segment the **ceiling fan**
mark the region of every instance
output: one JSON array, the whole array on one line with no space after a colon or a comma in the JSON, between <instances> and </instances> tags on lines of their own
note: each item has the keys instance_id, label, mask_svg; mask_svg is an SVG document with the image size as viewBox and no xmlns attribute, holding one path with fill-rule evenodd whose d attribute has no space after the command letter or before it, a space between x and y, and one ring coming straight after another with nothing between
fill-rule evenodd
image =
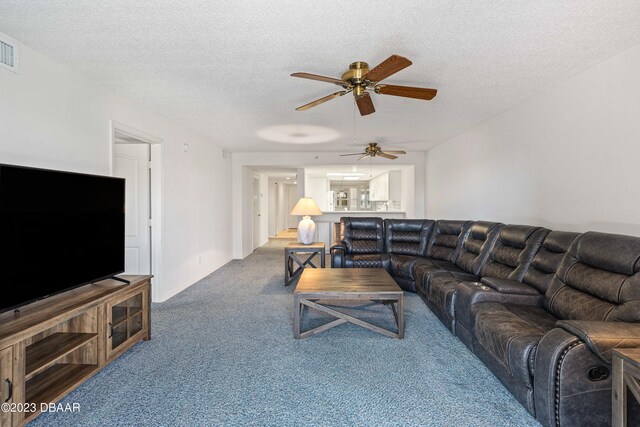
<instances>
[{"instance_id":1,"label":"ceiling fan","mask_svg":"<svg viewBox=\"0 0 640 427\"><path fill-rule=\"evenodd\" d=\"M378 156L392 160L397 158L396 154L406 154L406 152L401 150L393 151L382 151L382 148L378 146L377 142L370 142L368 146L366 147L362 153L357 153L343 154L340 156L353 156L358 155L362 156L357 160L360 160L366 157L374 157Z\"/></svg>"},{"instance_id":2,"label":"ceiling fan","mask_svg":"<svg viewBox=\"0 0 640 427\"><path fill-rule=\"evenodd\" d=\"M359 61L351 64L346 72L339 79L301 72L291 74L291 76L336 84L344 89L296 108L296 111L303 111L335 98L352 92L361 115L366 115L376 112L370 95L370 91L380 94L427 100L431 100L437 93L436 89L380 84L381 81L407 67L413 65L411 61L399 55L392 55L374 68L370 69L367 63Z\"/></svg>"}]
</instances>

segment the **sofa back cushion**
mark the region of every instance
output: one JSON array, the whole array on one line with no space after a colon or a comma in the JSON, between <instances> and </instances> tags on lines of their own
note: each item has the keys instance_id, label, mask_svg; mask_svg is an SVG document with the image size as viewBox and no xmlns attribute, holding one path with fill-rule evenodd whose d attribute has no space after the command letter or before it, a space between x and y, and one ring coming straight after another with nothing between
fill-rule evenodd
<instances>
[{"instance_id":1,"label":"sofa back cushion","mask_svg":"<svg viewBox=\"0 0 640 427\"><path fill-rule=\"evenodd\" d=\"M437 220L427 246L427 251L426 255L431 258L451 262L455 262L462 248L463 243L470 229L471 221L443 220Z\"/></svg>"},{"instance_id":2,"label":"sofa back cushion","mask_svg":"<svg viewBox=\"0 0 640 427\"><path fill-rule=\"evenodd\" d=\"M580 233L557 231L551 231L545 237L540 248L533 258L523 277L523 282L535 288L540 292L544 294L548 288L564 256L573 242Z\"/></svg>"},{"instance_id":3,"label":"sofa back cushion","mask_svg":"<svg viewBox=\"0 0 640 427\"><path fill-rule=\"evenodd\" d=\"M340 220L340 239L346 247L346 253L357 254L363 254L384 253L384 238L383 219L375 217L342 217Z\"/></svg>"},{"instance_id":4,"label":"sofa back cushion","mask_svg":"<svg viewBox=\"0 0 640 427\"><path fill-rule=\"evenodd\" d=\"M483 277L490 277L504 279L509 279L521 281L531 261L541 245L544 238L549 230L539 227L524 225L506 225L500 231L494 243L490 249L488 258L482 267L480 275Z\"/></svg>"},{"instance_id":5,"label":"sofa back cushion","mask_svg":"<svg viewBox=\"0 0 640 427\"><path fill-rule=\"evenodd\" d=\"M433 220L411 219L384 219L385 233L385 247L387 253L417 256L426 256L427 245L435 223Z\"/></svg>"},{"instance_id":6,"label":"sofa back cushion","mask_svg":"<svg viewBox=\"0 0 640 427\"><path fill-rule=\"evenodd\" d=\"M505 225L500 223L480 221L477 221L472 224L469 232L462 245L461 250L455 262L458 267L465 271L475 275L479 275L482 266L488 257L489 251L497 236L500 230Z\"/></svg>"},{"instance_id":7,"label":"sofa back cushion","mask_svg":"<svg viewBox=\"0 0 640 427\"><path fill-rule=\"evenodd\" d=\"M586 232L576 239L565 256L545 295L545 304L547 309L561 320L582 320L640 322L640 237L592 232Z\"/></svg>"}]
</instances>

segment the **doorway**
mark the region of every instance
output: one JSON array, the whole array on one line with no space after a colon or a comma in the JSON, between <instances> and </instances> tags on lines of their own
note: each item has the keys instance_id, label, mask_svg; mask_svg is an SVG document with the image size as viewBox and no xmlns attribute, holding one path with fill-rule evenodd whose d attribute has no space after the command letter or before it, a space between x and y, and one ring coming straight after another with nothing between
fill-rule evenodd
<instances>
[{"instance_id":1,"label":"doorway","mask_svg":"<svg viewBox=\"0 0 640 427\"><path fill-rule=\"evenodd\" d=\"M113 175L125 179L125 274L139 274L144 275L151 274L151 197L150 184L151 180L149 167L150 159L150 149L149 144L143 142L125 141L119 138L115 143L114 152L114 162Z\"/></svg>"},{"instance_id":2,"label":"doorway","mask_svg":"<svg viewBox=\"0 0 640 427\"><path fill-rule=\"evenodd\" d=\"M111 121L111 171L114 176L120 176L126 178L125 196L125 274L152 274L152 301L162 300L163 271L162 258L162 160L162 140L154 136L116 121Z\"/></svg>"}]
</instances>

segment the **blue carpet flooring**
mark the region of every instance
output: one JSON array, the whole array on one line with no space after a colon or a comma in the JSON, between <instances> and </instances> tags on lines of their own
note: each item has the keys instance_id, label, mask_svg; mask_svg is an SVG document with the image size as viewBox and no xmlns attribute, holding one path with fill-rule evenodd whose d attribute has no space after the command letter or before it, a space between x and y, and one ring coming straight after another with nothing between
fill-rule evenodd
<instances>
[{"instance_id":1,"label":"blue carpet flooring","mask_svg":"<svg viewBox=\"0 0 640 427\"><path fill-rule=\"evenodd\" d=\"M283 248L287 240L271 242L243 260L233 261L170 300L152 306L152 340L137 345L66 397L62 403L80 403L80 413L45 413L28 426L435 426L540 426L472 353L446 329L415 294L405 294L405 340L389 338L350 324L345 324L307 339L295 340L292 333L293 287L283 287ZM317 315L306 318L305 328L324 322ZM391 310L381 306L375 314L391 321ZM365 312L361 306L350 309Z\"/></svg>"}]
</instances>

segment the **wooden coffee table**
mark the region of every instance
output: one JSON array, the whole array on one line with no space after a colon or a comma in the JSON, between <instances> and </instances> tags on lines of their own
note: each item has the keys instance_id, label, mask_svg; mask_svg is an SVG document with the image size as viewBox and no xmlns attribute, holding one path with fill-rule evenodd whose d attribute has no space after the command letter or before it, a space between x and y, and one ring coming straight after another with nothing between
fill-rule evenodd
<instances>
[{"instance_id":1,"label":"wooden coffee table","mask_svg":"<svg viewBox=\"0 0 640 427\"><path fill-rule=\"evenodd\" d=\"M387 336L402 339L404 334L403 291L383 268L337 268L333 269L304 269L294 292L294 338L306 338L344 323L348 322ZM378 302L391 307L397 327L397 332L374 325L321 304L320 300L340 300L370 302ZM333 321L304 332L300 332L302 315L305 306L336 317Z\"/></svg>"}]
</instances>

